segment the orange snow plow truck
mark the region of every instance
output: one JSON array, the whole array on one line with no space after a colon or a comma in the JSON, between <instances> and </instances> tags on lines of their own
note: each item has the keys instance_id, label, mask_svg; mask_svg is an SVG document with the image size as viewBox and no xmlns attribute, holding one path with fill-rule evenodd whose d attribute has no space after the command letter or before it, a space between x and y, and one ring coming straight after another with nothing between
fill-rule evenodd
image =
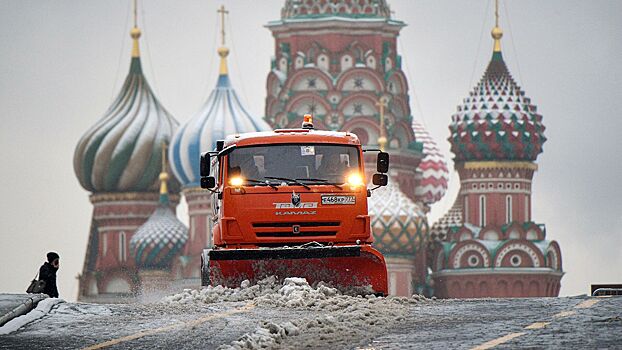
<instances>
[{"instance_id":1,"label":"orange snow plow truck","mask_svg":"<svg viewBox=\"0 0 622 350\"><path fill-rule=\"evenodd\" d=\"M282 129L274 131L234 135L217 142L216 151L201 154L201 187L212 191L213 230L213 248L204 250L202 256L202 285L222 285L237 288L245 279L253 282L272 275L279 277L305 277L310 284L322 281L338 288L358 292L372 292L378 295L388 295L386 264L382 254L371 246L373 240L367 203L373 189L367 189L364 170L363 151L356 134L314 130L311 116L306 115L301 129ZM374 189L387 184L388 178L389 154L371 149L377 153L377 173L373 177Z\"/></svg>"}]
</instances>

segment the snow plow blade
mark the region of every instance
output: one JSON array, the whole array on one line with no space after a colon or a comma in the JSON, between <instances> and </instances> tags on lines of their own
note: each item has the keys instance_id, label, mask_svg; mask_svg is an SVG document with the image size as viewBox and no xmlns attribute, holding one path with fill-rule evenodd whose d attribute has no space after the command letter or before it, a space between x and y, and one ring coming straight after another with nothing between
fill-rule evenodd
<instances>
[{"instance_id":1,"label":"snow plow blade","mask_svg":"<svg viewBox=\"0 0 622 350\"><path fill-rule=\"evenodd\" d=\"M380 295L388 295L386 265L383 256L369 245L352 245L346 246L276 248L204 250L202 260L202 285L221 285L232 288L239 287L242 281L247 280L254 282L273 275L281 279L288 277L303 277L312 285L322 281L343 291L362 294L369 293Z\"/></svg>"}]
</instances>

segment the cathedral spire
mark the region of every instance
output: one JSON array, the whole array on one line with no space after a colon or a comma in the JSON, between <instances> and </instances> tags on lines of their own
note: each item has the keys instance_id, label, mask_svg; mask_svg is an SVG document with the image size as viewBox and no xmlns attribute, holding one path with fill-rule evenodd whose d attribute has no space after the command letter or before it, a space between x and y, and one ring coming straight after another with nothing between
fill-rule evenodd
<instances>
[{"instance_id":1,"label":"cathedral spire","mask_svg":"<svg viewBox=\"0 0 622 350\"><path fill-rule=\"evenodd\" d=\"M503 31L499 26L499 0L495 0L495 27L492 29L491 34L494 40L493 58L501 58L501 45L500 41L503 35Z\"/></svg>"},{"instance_id":2,"label":"cathedral spire","mask_svg":"<svg viewBox=\"0 0 622 350\"><path fill-rule=\"evenodd\" d=\"M218 53L221 58L220 61L220 66L219 73L221 76L228 75L228 70L226 58L229 53L229 49L225 45L225 15L230 12L226 10L223 4L217 12L221 15L221 45L218 49Z\"/></svg>"},{"instance_id":3,"label":"cathedral spire","mask_svg":"<svg viewBox=\"0 0 622 350\"><path fill-rule=\"evenodd\" d=\"M138 28L137 23L137 0L133 0L133 13L134 23L133 27L130 32L131 37L133 40L132 57L140 57L139 45L138 41L141 35L141 30Z\"/></svg>"}]
</instances>

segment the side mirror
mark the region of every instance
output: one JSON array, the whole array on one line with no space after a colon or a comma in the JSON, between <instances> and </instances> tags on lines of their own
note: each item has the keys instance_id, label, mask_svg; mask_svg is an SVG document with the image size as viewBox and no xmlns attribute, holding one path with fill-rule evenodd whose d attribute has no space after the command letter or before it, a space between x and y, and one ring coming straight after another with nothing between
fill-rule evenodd
<instances>
[{"instance_id":1,"label":"side mirror","mask_svg":"<svg viewBox=\"0 0 622 350\"><path fill-rule=\"evenodd\" d=\"M374 174L373 176L372 183L377 186L386 186L388 183L388 176L385 174Z\"/></svg>"},{"instance_id":2,"label":"side mirror","mask_svg":"<svg viewBox=\"0 0 622 350\"><path fill-rule=\"evenodd\" d=\"M210 154L207 152L205 152L201 154L200 159L200 176L202 177L206 177L210 175L210 165L211 167L210 160Z\"/></svg>"},{"instance_id":3,"label":"side mirror","mask_svg":"<svg viewBox=\"0 0 622 350\"><path fill-rule=\"evenodd\" d=\"M389 169L389 154L385 152L379 152L377 156L377 171L380 173L387 173Z\"/></svg>"},{"instance_id":4,"label":"side mirror","mask_svg":"<svg viewBox=\"0 0 622 350\"><path fill-rule=\"evenodd\" d=\"M209 176L207 177L201 177L200 182L200 184L201 188L206 189L211 189L215 187L216 186L216 182L215 177Z\"/></svg>"},{"instance_id":5,"label":"side mirror","mask_svg":"<svg viewBox=\"0 0 622 350\"><path fill-rule=\"evenodd\" d=\"M226 141L222 140L217 140L216 145L216 151L218 152L222 151L223 148L224 150L224 142Z\"/></svg>"}]
</instances>

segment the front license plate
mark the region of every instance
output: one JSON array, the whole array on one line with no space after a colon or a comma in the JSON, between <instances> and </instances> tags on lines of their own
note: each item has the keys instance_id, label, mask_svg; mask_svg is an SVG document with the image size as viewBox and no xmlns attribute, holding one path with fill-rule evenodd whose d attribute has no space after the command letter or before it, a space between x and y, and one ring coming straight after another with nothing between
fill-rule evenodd
<instances>
[{"instance_id":1,"label":"front license plate","mask_svg":"<svg viewBox=\"0 0 622 350\"><path fill-rule=\"evenodd\" d=\"M354 205L356 200L354 196L346 196L326 195L322 195L321 197L321 201L322 205Z\"/></svg>"}]
</instances>

